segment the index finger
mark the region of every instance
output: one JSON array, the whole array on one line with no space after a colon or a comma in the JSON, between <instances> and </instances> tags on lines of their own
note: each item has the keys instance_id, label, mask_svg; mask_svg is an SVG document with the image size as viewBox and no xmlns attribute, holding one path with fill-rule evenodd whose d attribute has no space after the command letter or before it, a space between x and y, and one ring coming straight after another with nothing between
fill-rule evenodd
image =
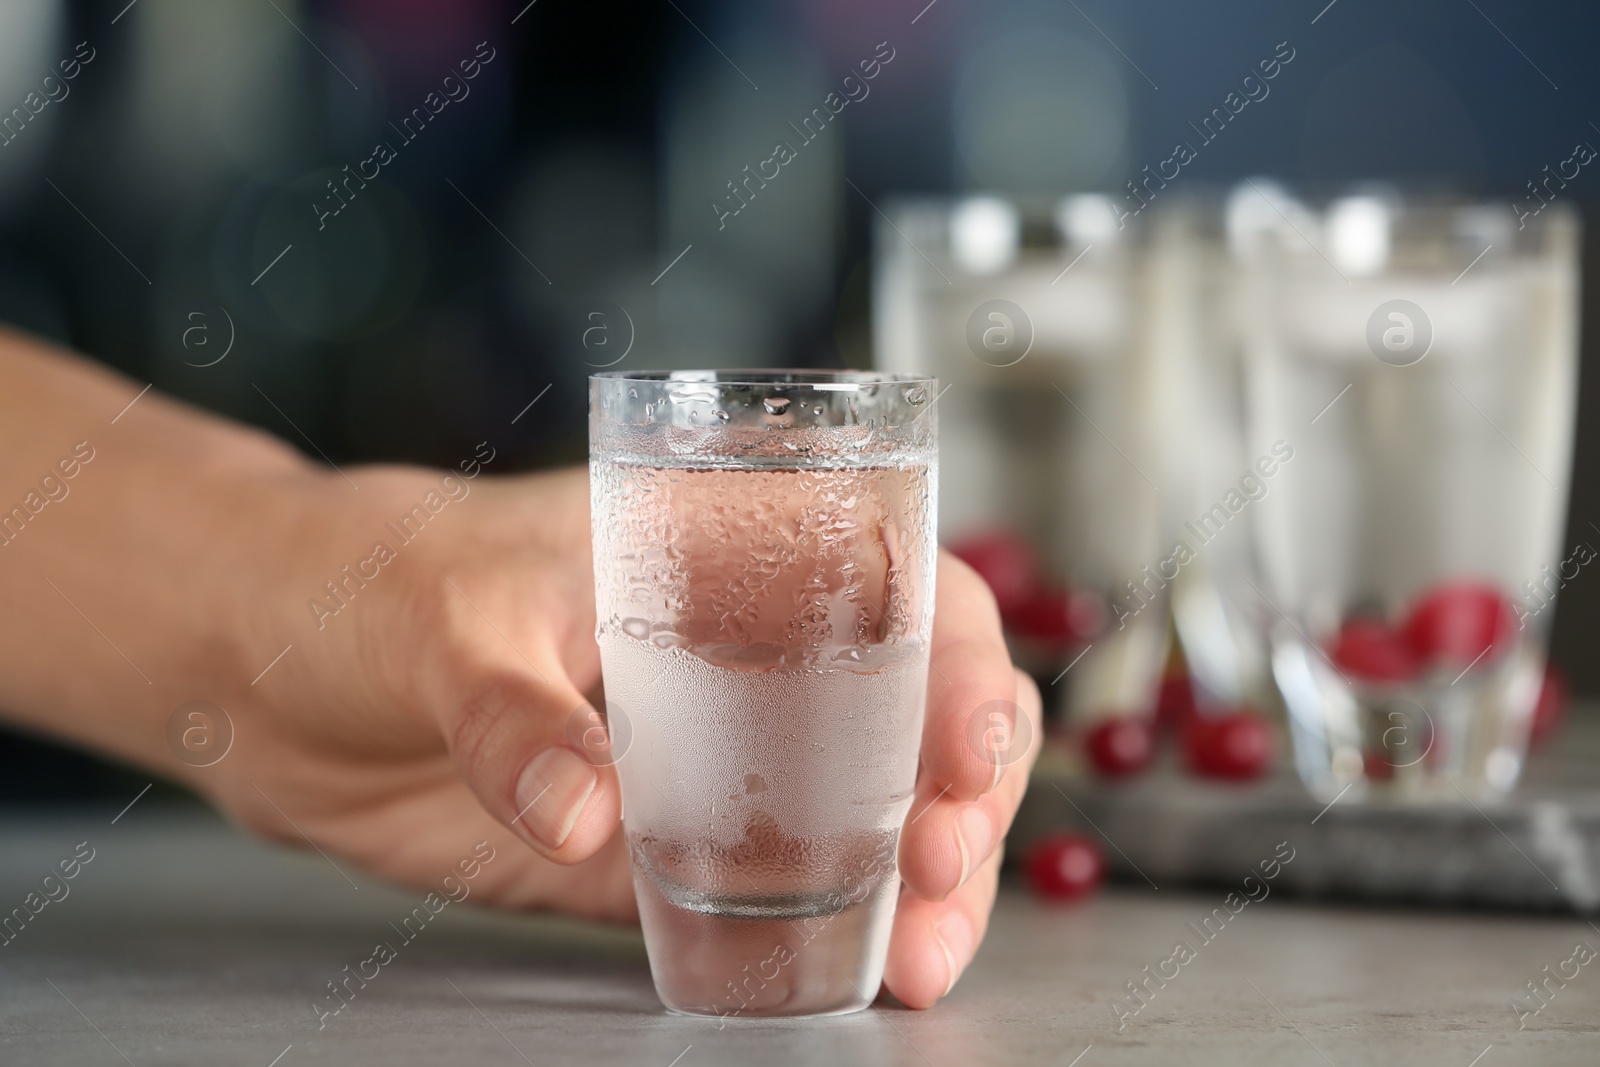
<instances>
[{"instance_id":1,"label":"index finger","mask_svg":"<svg viewBox=\"0 0 1600 1067\"><path fill-rule=\"evenodd\" d=\"M971 800L995 788L1006 767L1022 759L1035 743L1031 723L1016 701L1017 685L995 602L983 580L967 565L941 549L939 557L926 719L921 755L924 774L955 800Z\"/></svg>"}]
</instances>

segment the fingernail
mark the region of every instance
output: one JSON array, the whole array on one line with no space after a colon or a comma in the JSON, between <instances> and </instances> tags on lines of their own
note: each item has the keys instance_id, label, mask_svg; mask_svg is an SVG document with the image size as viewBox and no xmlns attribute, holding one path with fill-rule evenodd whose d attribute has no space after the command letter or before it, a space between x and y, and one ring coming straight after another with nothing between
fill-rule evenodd
<instances>
[{"instance_id":1,"label":"fingernail","mask_svg":"<svg viewBox=\"0 0 1600 1067\"><path fill-rule=\"evenodd\" d=\"M935 937L946 959L949 977L946 989L941 996L948 995L974 951L972 927L963 914L954 911L934 926Z\"/></svg>"},{"instance_id":2,"label":"fingernail","mask_svg":"<svg viewBox=\"0 0 1600 1067\"><path fill-rule=\"evenodd\" d=\"M962 861L962 867L957 889L967 881L974 866L983 862L988 856L993 844L993 830L991 820L978 805L970 805L957 817L955 834Z\"/></svg>"},{"instance_id":3,"label":"fingernail","mask_svg":"<svg viewBox=\"0 0 1600 1067\"><path fill-rule=\"evenodd\" d=\"M542 752L527 764L518 780L515 794L522 825L542 844L551 849L559 848L566 840L598 781L597 773L588 762L569 748L558 745Z\"/></svg>"}]
</instances>

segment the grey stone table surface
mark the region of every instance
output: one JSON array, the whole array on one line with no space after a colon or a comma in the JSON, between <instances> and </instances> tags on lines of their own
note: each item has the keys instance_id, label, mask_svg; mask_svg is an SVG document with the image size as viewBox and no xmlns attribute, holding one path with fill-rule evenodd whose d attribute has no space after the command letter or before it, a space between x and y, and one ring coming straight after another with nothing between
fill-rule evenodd
<instances>
[{"instance_id":1,"label":"grey stone table surface","mask_svg":"<svg viewBox=\"0 0 1600 1067\"><path fill-rule=\"evenodd\" d=\"M111 823L114 812L58 814L0 811L0 914L42 889L43 875L87 841L94 858L0 948L0 1065L295 1067L307 1064L625 1065L629 1067L707 1067L719 1064L899 1064L938 1067L981 1064L1257 1064L1590 1065L1600 1062L1600 962L1579 962L1578 944L1600 950L1600 930L1572 916L1335 907L1243 885L1261 899L1231 910L1224 892L1131 886L1109 890L1084 905L1053 909L1007 888L970 974L940 1007L918 1014L884 1003L857 1015L825 1020L719 1022L668 1015L655 1000L638 932L450 905L320 1031L314 1003L345 966L363 961L421 896L381 886L353 871L356 889L315 853L290 852L249 840L209 815L144 802ZM1126 991L1138 979L1145 993L1142 1008Z\"/></svg>"}]
</instances>

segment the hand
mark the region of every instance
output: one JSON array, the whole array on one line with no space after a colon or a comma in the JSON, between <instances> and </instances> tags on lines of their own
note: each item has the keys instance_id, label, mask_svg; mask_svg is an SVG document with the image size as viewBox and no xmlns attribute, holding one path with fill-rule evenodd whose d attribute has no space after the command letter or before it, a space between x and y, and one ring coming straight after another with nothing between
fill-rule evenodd
<instances>
[{"instance_id":1,"label":"hand","mask_svg":"<svg viewBox=\"0 0 1600 1067\"><path fill-rule=\"evenodd\" d=\"M527 768L540 754L566 744L569 719L599 698L586 472L494 479L401 468L347 470L358 491L337 476L315 475L278 508L297 516L249 594L257 661L289 642L293 649L258 682L235 687L235 745L226 760L188 775L196 786L252 830L290 845L311 844L398 883L433 889L479 841L489 841L496 855L470 884L472 899L501 906L552 909L600 920L629 921L637 917L614 771L589 767L589 783L557 784L534 805L521 798ZM384 563L374 550L380 542L393 552Z\"/></svg>"},{"instance_id":2,"label":"hand","mask_svg":"<svg viewBox=\"0 0 1600 1067\"><path fill-rule=\"evenodd\" d=\"M600 696L586 477L582 472L498 479L388 466L326 473L275 439L143 391L137 383L16 334L0 331L0 411L13 435L0 472L18 495L81 440L86 459L0 548L0 602L28 608L0 614L0 711L7 719L159 770L190 784L251 829L430 890L487 840L496 852L469 885L477 900L621 921L636 915L614 770L580 771L558 788L537 757L573 740ZM1037 746L1007 767L985 757L989 712L1016 702L1018 737L1039 738L1039 693L1009 666L993 601L971 569L941 557L921 771L899 851L905 888L892 935L885 984L907 1005L926 1008L945 993L976 950L993 903L1002 839L1020 799ZM179 759L167 729L174 708L200 698L227 708L237 733L222 760L201 768Z\"/></svg>"}]
</instances>

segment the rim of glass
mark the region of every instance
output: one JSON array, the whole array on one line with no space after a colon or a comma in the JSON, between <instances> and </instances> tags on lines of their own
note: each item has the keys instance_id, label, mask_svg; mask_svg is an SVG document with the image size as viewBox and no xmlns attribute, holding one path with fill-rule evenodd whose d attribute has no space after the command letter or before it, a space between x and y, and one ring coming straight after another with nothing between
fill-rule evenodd
<instances>
[{"instance_id":1,"label":"rim of glass","mask_svg":"<svg viewBox=\"0 0 1600 1067\"><path fill-rule=\"evenodd\" d=\"M722 386L743 386L754 387L779 385L847 387L852 388L877 385L931 385L937 380L934 375L854 370L777 369L737 369L623 371L604 371L590 374L590 381L634 382L644 384L677 383L701 383Z\"/></svg>"}]
</instances>

